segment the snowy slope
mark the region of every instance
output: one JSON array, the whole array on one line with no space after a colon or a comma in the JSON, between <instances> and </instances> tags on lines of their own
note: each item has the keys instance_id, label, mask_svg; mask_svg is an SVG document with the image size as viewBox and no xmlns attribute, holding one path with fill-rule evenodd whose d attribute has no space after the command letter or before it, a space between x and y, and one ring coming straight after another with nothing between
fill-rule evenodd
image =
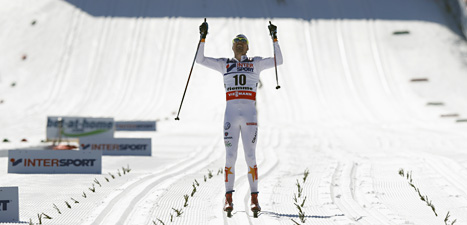
<instances>
[{"instance_id":1,"label":"snowy slope","mask_svg":"<svg viewBox=\"0 0 467 225\"><path fill-rule=\"evenodd\" d=\"M467 118L467 46L441 2L433 0L393 0L307 1L295 0L227 1L69 0L0 0L0 101L0 139L8 138L11 143L0 143L0 186L20 186L20 221L38 223L37 214L45 213L54 219L41 221L45 224L155 224L194 224L294 224L291 219L300 223L294 197L297 192L297 179L303 190L300 204L307 196L303 207L307 224L443 224L447 212L460 224L467 224L467 123L455 122ZM206 43L206 55L217 57L232 56L230 39L240 32L250 39L249 55L272 56L272 45L267 32L268 20L278 25L278 35L285 62L278 69L281 90L275 90L275 70L263 71L257 102L260 126L257 153L260 182L260 200L264 213L254 220L248 209L249 192L242 152L238 158L234 217L227 219L222 211L224 190L222 170L225 157L221 131L225 101L222 78L218 73L196 64L179 120L174 122L198 41L198 27L205 16L209 20L209 33ZM103 157L103 175L31 175L7 174L6 150L39 145L44 135L47 115L92 116L113 117L118 120L159 120L157 133L116 133L122 137L153 137L153 157ZM398 175L400 168L412 172L414 185L436 205L437 217L405 179ZM133 171L115 179L110 178L123 166L129 166ZM192 194L194 182L197 189L184 208L184 195ZM303 184L303 171L310 170L309 178ZM410 31L409 35L393 35L394 31ZM415 78L426 78L429 82L410 82ZM174 209L183 209L183 214L177 218ZM98 190L94 193L87 189L94 184ZM211 170L214 177L204 180ZM21 138L27 138L29 143L20 143ZM94 179L100 180L102 187L94 183ZM451 113L458 117L444 117ZM68 209L65 201L72 203Z\"/></svg>"}]
</instances>

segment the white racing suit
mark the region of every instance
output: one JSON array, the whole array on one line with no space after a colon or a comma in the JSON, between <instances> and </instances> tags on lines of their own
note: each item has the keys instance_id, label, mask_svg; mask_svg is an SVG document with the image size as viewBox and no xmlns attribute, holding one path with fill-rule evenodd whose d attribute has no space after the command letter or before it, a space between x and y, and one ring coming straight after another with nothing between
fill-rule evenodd
<instances>
[{"instance_id":1,"label":"white racing suit","mask_svg":"<svg viewBox=\"0 0 467 225\"><path fill-rule=\"evenodd\" d=\"M227 100L224 121L224 139L226 151L225 176L225 187L227 193L234 191L235 171L235 164L237 157L238 142L241 134L246 161L248 168L248 177L251 193L258 193L258 169L256 163L255 151L258 136L257 113L255 105L256 97L256 92L259 81L259 75L262 70L274 67L275 63L273 57L266 58L258 57L249 58L244 54L239 62L236 58L229 59L225 58L212 58L204 56L204 50L205 44L203 39L199 47L196 62L219 72L223 74ZM276 54L276 62L278 66L283 62L280 48L277 39L274 43L274 50Z\"/></svg>"}]
</instances>

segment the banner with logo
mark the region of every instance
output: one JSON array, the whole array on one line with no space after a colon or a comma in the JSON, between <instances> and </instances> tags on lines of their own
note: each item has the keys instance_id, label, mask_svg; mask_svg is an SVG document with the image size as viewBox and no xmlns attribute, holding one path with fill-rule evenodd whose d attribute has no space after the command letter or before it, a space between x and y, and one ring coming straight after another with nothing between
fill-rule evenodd
<instances>
[{"instance_id":1,"label":"banner with logo","mask_svg":"<svg viewBox=\"0 0 467 225\"><path fill-rule=\"evenodd\" d=\"M87 152L93 152L95 151L102 152L102 155L123 155L146 156L152 156L151 142L151 138L112 138L108 139L94 138L81 138L80 141L80 150Z\"/></svg>"},{"instance_id":2,"label":"banner with logo","mask_svg":"<svg viewBox=\"0 0 467 225\"><path fill-rule=\"evenodd\" d=\"M18 187L0 187L0 222L18 222L19 220L19 204Z\"/></svg>"},{"instance_id":3,"label":"banner with logo","mask_svg":"<svg viewBox=\"0 0 467 225\"><path fill-rule=\"evenodd\" d=\"M100 174L102 170L102 153L98 151L87 151L65 150L58 151L56 150L8 150L8 173L24 173L28 174L33 173L43 173L47 174L62 173L91 174Z\"/></svg>"},{"instance_id":4,"label":"banner with logo","mask_svg":"<svg viewBox=\"0 0 467 225\"><path fill-rule=\"evenodd\" d=\"M156 131L156 121L116 121L115 124L115 130L118 131Z\"/></svg>"},{"instance_id":5,"label":"banner with logo","mask_svg":"<svg viewBox=\"0 0 467 225\"><path fill-rule=\"evenodd\" d=\"M78 117L48 117L47 122L46 137L47 141L70 140L78 140L79 138L88 137L113 138L114 132L114 118L100 118Z\"/></svg>"}]
</instances>

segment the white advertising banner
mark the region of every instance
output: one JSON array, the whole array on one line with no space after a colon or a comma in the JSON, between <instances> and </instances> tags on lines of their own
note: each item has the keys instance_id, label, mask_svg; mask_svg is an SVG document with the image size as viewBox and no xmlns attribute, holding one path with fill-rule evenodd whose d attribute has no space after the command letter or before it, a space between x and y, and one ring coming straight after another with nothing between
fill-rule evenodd
<instances>
[{"instance_id":1,"label":"white advertising banner","mask_svg":"<svg viewBox=\"0 0 467 225\"><path fill-rule=\"evenodd\" d=\"M102 153L97 151L86 151L88 152L72 150L8 150L8 173L23 173L27 174L36 173L43 173L47 174L64 173L89 174L100 174L102 170Z\"/></svg>"},{"instance_id":2,"label":"white advertising banner","mask_svg":"<svg viewBox=\"0 0 467 225\"><path fill-rule=\"evenodd\" d=\"M19 204L18 187L0 187L0 222L18 222L19 220Z\"/></svg>"},{"instance_id":3,"label":"white advertising banner","mask_svg":"<svg viewBox=\"0 0 467 225\"><path fill-rule=\"evenodd\" d=\"M114 118L99 118L77 117L48 117L47 122L46 137L47 141L70 140L77 140L83 137L88 137L113 138L114 132Z\"/></svg>"},{"instance_id":4,"label":"white advertising banner","mask_svg":"<svg viewBox=\"0 0 467 225\"><path fill-rule=\"evenodd\" d=\"M109 139L93 138L81 138L80 141L80 150L87 152L93 152L95 151L102 152L102 155L123 155L146 156L151 156L152 152L151 145L151 138L113 138Z\"/></svg>"},{"instance_id":5,"label":"white advertising banner","mask_svg":"<svg viewBox=\"0 0 467 225\"><path fill-rule=\"evenodd\" d=\"M116 131L156 131L156 121L116 121L115 124L116 125L115 128Z\"/></svg>"}]
</instances>

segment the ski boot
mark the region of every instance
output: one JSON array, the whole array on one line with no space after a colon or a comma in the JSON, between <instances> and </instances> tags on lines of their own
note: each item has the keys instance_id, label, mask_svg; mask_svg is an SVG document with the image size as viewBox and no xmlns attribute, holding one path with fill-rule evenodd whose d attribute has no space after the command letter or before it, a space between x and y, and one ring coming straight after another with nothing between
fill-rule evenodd
<instances>
[{"instance_id":1,"label":"ski boot","mask_svg":"<svg viewBox=\"0 0 467 225\"><path fill-rule=\"evenodd\" d=\"M225 198L225 200L224 211L228 212L227 213L227 217L232 217L233 206L232 193L231 191L230 193L226 193Z\"/></svg>"},{"instance_id":2,"label":"ski boot","mask_svg":"<svg viewBox=\"0 0 467 225\"><path fill-rule=\"evenodd\" d=\"M258 217L258 213L261 211L261 208L258 201L258 193L252 193L251 196L251 210L253 213L254 218L257 218Z\"/></svg>"}]
</instances>

